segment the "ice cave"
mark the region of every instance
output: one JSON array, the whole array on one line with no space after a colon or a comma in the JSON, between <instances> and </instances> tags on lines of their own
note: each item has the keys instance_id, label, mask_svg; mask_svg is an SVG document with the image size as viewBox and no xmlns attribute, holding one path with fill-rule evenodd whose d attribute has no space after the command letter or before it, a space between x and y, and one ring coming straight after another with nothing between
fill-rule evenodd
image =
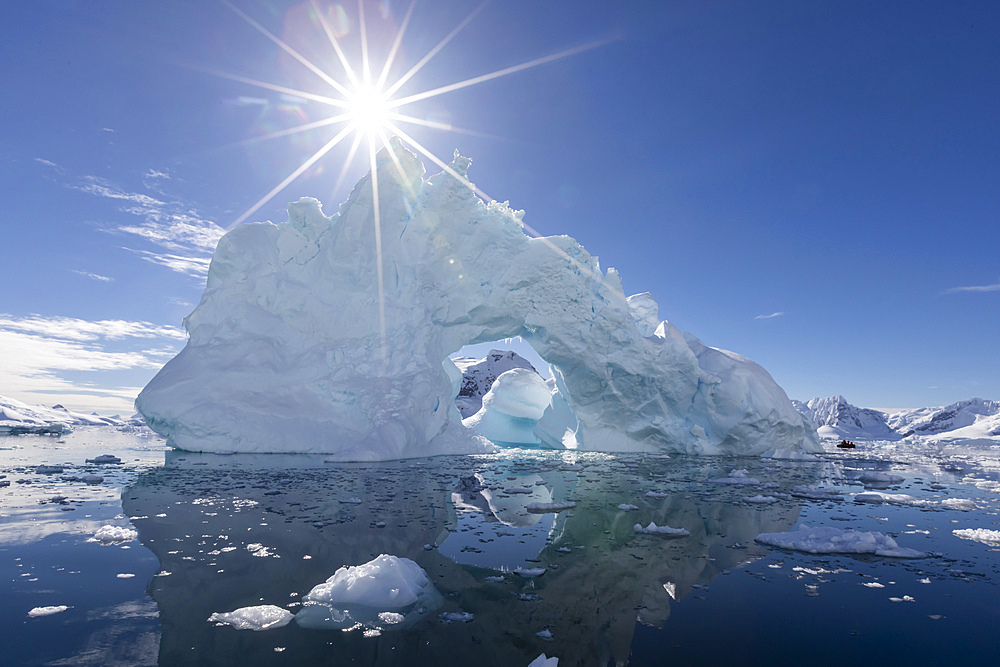
<instances>
[{"instance_id":1,"label":"ice cave","mask_svg":"<svg viewBox=\"0 0 1000 667\"><path fill-rule=\"evenodd\" d=\"M135 404L149 425L178 449L213 452L314 452L339 460L379 460L483 451L495 445L464 423L455 403L462 374L448 357L464 345L521 336L549 363L554 382L547 396L523 377L500 390L504 398L484 402L483 420L505 432L524 432L526 419L540 446L583 450L753 454L775 449L818 451L816 432L762 367L737 354L708 346L659 318L656 301L647 293L626 298L616 270L601 271L598 261L570 236L534 238L524 233L520 213L501 203L481 201L465 179L471 161L456 154L450 169L425 178L423 164L396 140L377 157L377 202L370 174L360 181L338 213L326 217L316 199L304 198L289 205L287 222L243 224L229 231L217 245L200 305L184 320L190 341L143 389Z\"/></svg>"}]
</instances>

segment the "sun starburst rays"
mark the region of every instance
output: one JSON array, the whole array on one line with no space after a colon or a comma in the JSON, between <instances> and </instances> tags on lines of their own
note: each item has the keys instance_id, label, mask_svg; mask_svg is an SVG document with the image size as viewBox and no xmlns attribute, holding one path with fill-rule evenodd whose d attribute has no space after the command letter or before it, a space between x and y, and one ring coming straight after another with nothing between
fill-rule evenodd
<instances>
[{"instance_id":1,"label":"sun starburst rays","mask_svg":"<svg viewBox=\"0 0 1000 667\"><path fill-rule=\"evenodd\" d=\"M343 124L342 128L229 225L230 229L245 221L349 137L353 137L334 188L338 192L363 143L367 144L367 166L370 170L375 258L379 298L378 308L379 334L386 365L386 320L379 192L378 153L384 147L405 189L413 190L390 138L396 136L487 201L495 201L401 127L405 124L427 129L482 136L489 136L404 112L404 107L544 64L600 46L608 40L592 42L461 81L402 96L397 94L489 4L489 0L481 4L394 81L390 78L416 4L413 0L399 24L381 66L373 69L369 30L365 14L365 0L357 0L357 36L360 42L360 72L341 43L345 32L330 22L315 0L309 0L310 17L326 37L343 72L335 76L227 0L220 1L236 15L323 82L329 89L316 92L218 71L210 73L238 82L302 100L320 103L334 108L335 112L324 118L267 133L241 141L237 145L263 142ZM518 218L517 222L532 236L540 236ZM412 200L417 193L408 191Z\"/></svg>"}]
</instances>

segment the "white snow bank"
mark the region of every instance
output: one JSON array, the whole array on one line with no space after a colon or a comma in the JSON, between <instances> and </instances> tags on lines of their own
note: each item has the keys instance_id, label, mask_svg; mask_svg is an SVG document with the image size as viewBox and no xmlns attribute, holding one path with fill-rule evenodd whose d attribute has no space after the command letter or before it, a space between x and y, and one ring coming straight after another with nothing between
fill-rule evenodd
<instances>
[{"instance_id":1,"label":"white snow bank","mask_svg":"<svg viewBox=\"0 0 1000 667\"><path fill-rule=\"evenodd\" d=\"M383 554L362 565L341 567L325 582L314 587L302 598L303 608L295 616L297 624L306 628L351 628L357 625L372 629L400 629L411 625L440 606L442 599L423 569L410 559ZM394 612L392 616L382 617L383 612Z\"/></svg>"},{"instance_id":2,"label":"white snow bank","mask_svg":"<svg viewBox=\"0 0 1000 667\"><path fill-rule=\"evenodd\" d=\"M839 553L868 554L900 558L923 558L929 554L912 549L899 547L897 543L890 537L881 533L838 529L824 526L811 528L803 524L796 531L777 533L761 533L754 539L757 543L780 548L817 554L835 554Z\"/></svg>"},{"instance_id":3,"label":"white snow bank","mask_svg":"<svg viewBox=\"0 0 1000 667\"><path fill-rule=\"evenodd\" d=\"M684 537L690 535L689 531L682 528L674 528L667 526L657 526L652 520L647 527L643 527L640 523L636 523L633 528L635 533L656 535L668 537Z\"/></svg>"},{"instance_id":4,"label":"white snow bank","mask_svg":"<svg viewBox=\"0 0 1000 667\"><path fill-rule=\"evenodd\" d=\"M32 608L28 613L28 617L37 617L46 616L62 612L67 610L69 606L63 605L59 605L57 606L45 606Z\"/></svg>"},{"instance_id":5,"label":"white snow bank","mask_svg":"<svg viewBox=\"0 0 1000 667\"><path fill-rule=\"evenodd\" d=\"M123 527L108 525L104 525L95 532L94 536L87 541L94 541L103 544L112 544L128 542L137 539L138 535L135 529L128 527Z\"/></svg>"},{"instance_id":6,"label":"white snow bank","mask_svg":"<svg viewBox=\"0 0 1000 667\"><path fill-rule=\"evenodd\" d=\"M549 363L567 391L565 398L578 422L570 435L580 450L680 451L695 454L758 454L772 448L822 451L815 431L763 368L740 355L707 346L663 320L650 334L653 298L627 301L615 269L604 270L580 244L566 236L533 239L523 232L520 213L501 203L483 203L463 178L471 161L456 155L450 170L425 179L417 157L394 141L376 157L381 235L376 241L371 174L363 179L334 216L324 216L318 201L307 197L289 205L288 222L242 224L219 240L200 305L184 320L190 341L143 390L135 403L149 425L177 447L196 451L321 452L343 460L379 460L485 450L489 444L462 425L454 402L462 376L448 356L468 343L521 336ZM567 432L561 428L551 435L562 442Z\"/></svg>"},{"instance_id":7,"label":"white snow bank","mask_svg":"<svg viewBox=\"0 0 1000 667\"><path fill-rule=\"evenodd\" d=\"M993 546L1000 546L1000 531L980 528L962 529L953 530L954 535L961 538L981 542Z\"/></svg>"},{"instance_id":8,"label":"white snow bank","mask_svg":"<svg viewBox=\"0 0 1000 667\"><path fill-rule=\"evenodd\" d=\"M274 605L258 605L239 608L231 612L215 612L206 620L223 625L228 625L238 630L246 630L261 631L284 627L294 618L293 614L285 609Z\"/></svg>"}]
</instances>

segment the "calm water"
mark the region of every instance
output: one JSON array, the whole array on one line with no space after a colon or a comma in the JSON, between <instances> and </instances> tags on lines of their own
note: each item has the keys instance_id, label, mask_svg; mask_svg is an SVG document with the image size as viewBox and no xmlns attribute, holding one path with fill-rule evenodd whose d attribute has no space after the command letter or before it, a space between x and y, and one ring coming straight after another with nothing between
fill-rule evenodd
<instances>
[{"instance_id":1,"label":"calm water","mask_svg":"<svg viewBox=\"0 0 1000 667\"><path fill-rule=\"evenodd\" d=\"M495 456L439 458L379 464L333 464L312 456L218 456L166 451L160 440L102 430L78 431L63 438L24 437L0 439L0 509L0 573L9 584L0 600L5 664L194 664L525 665L542 653L560 658L560 665L767 664L941 664L963 662L998 664L996 633L1000 625L1000 550L952 534L962 528L998 529L998 450L877 445L854 453L831 450L816 464L745 459L560 454L518 450ZM414 626L400 631L308 630L294 624L263 632L239 631L206 621L211 614L264 603L299 610L301 596L345 565L361 565L382 553L416 560L441 594L442 604ZM771 549L753 542L758 533L792 530L799 523L884 532L905 546L933 553L929 558L906 561L869 556L815 555ZM888 472L903 479L882 491L913 496L909 505L855 503L865 472ZM88 540L104 524L135 527L138 540L107 546ZM788 495L800 484L822 484L846 492L840 500L811 500ZM632 525L652 522L690 531L683 539L635 534ZM742 468L760 484L744 486L709 482ZM529 503L576 502L574 508L544 515L525 511ZM105 453L118 455L121 465L88 465L84 460ZM29 618L31 608L61 605L69 608L51 615ZM472 613L470 622L441 622L440 613ZM105 477L97 486L65 479L90 473ZM537 578L515 575L517 568L546 568ZM780 498L770 505L745 500L764 493ZM42 465L63 464L63 473L39 473ZM940 504L945 499L967 500L959 510Z\"/></svg>"}]
</instances>

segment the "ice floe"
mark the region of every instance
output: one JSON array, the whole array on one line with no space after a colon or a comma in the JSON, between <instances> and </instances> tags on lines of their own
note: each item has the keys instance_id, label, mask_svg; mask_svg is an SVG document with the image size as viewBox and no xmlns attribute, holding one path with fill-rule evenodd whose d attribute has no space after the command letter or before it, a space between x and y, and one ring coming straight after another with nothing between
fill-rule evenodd
<instances>
[{"instance_id":1,"label":"ice floe","mask_svg":"<svg viewBox=\"0 0 1000 667\"><path fill-rule=\"evenodd\" d=\"M761 533L754 539L758 543L774 547L817 554L872 554L881 556L901 558L924 558L929 554L909 548L899 547L893 538L877 532L846 530L823 526L811 528L803 524L795 531L776 533Z\"/></svg>"},{"instance_id":2,"label":"ice floe","mask_svg":"<svg viewBox=\"0 0 1000 667\"><path fill-rule=\"evenodd\" d=\"M1000 531L980 528L973 528L969 529L961 529L953 530L954 535L963 539L976 541L993 546L1000 546Z\"/></svg>"},{"instance_id":3,"label":"ice floe","mask_svg":"<svg viewBox=\"0 0 1000 667\"><path fill-rule=\"evenodd\" d=\"M314 587L303 598L303 607L296 615L296 623L305 628L330 628L349 629L357 627L380 630L408 627L440 606L442 599L423 569L412 560L384 554L362 565L341 567L325 582ZM394 612L389 623L379 615L386 612Z\"/></svg>"},{"instance_id":4,"label":"ice floe","mask_svg":"<svg viewBox=\"0 0 1000 667\"><path fill-rule=\"evenodd\" d=\"M138 533L134 528L108 525L104 525L96 531L93 537L88 540L104 544L118 544L128 542L137 539Z\"/></svg>"},{"instance_id":5,"label":"ice floe","mask_svg":"<svg viewBox=\"0 0 1000 667\"><path fill-rule=\"evenodd\" d=\"M222 625L228 625L238 630L244 630L263 631L283 627L293 620L294 615L285 609L274 605L258 605L239 608L231 612L215 612L206 620Z\"/></svg>"},{"instance_id":6,"label":"ice floe","mask_svg":"<svg viewBox=\"0 0 1000 667\"><path fill-rule=\"evenodd\" d=\"M67 610L69 606L63 605L59 605L57 606L45 606L32 608L28 613L28 617L37 617L46 616L62 612Z\"/></svg>"},{"instance_id":7,"label":"ice floe","mask_svg":"<svg viewBox=\"0 0 1000 667\"><path fill-rule=\"evenodd\" d=\"M689 531L682 528L674 528L667 526L658 526L652 520L645 528L640 523L636 523L633 527L634 533L656 535L667 537L685 537L690 535Z\"/></svg>"}]
</instances>

